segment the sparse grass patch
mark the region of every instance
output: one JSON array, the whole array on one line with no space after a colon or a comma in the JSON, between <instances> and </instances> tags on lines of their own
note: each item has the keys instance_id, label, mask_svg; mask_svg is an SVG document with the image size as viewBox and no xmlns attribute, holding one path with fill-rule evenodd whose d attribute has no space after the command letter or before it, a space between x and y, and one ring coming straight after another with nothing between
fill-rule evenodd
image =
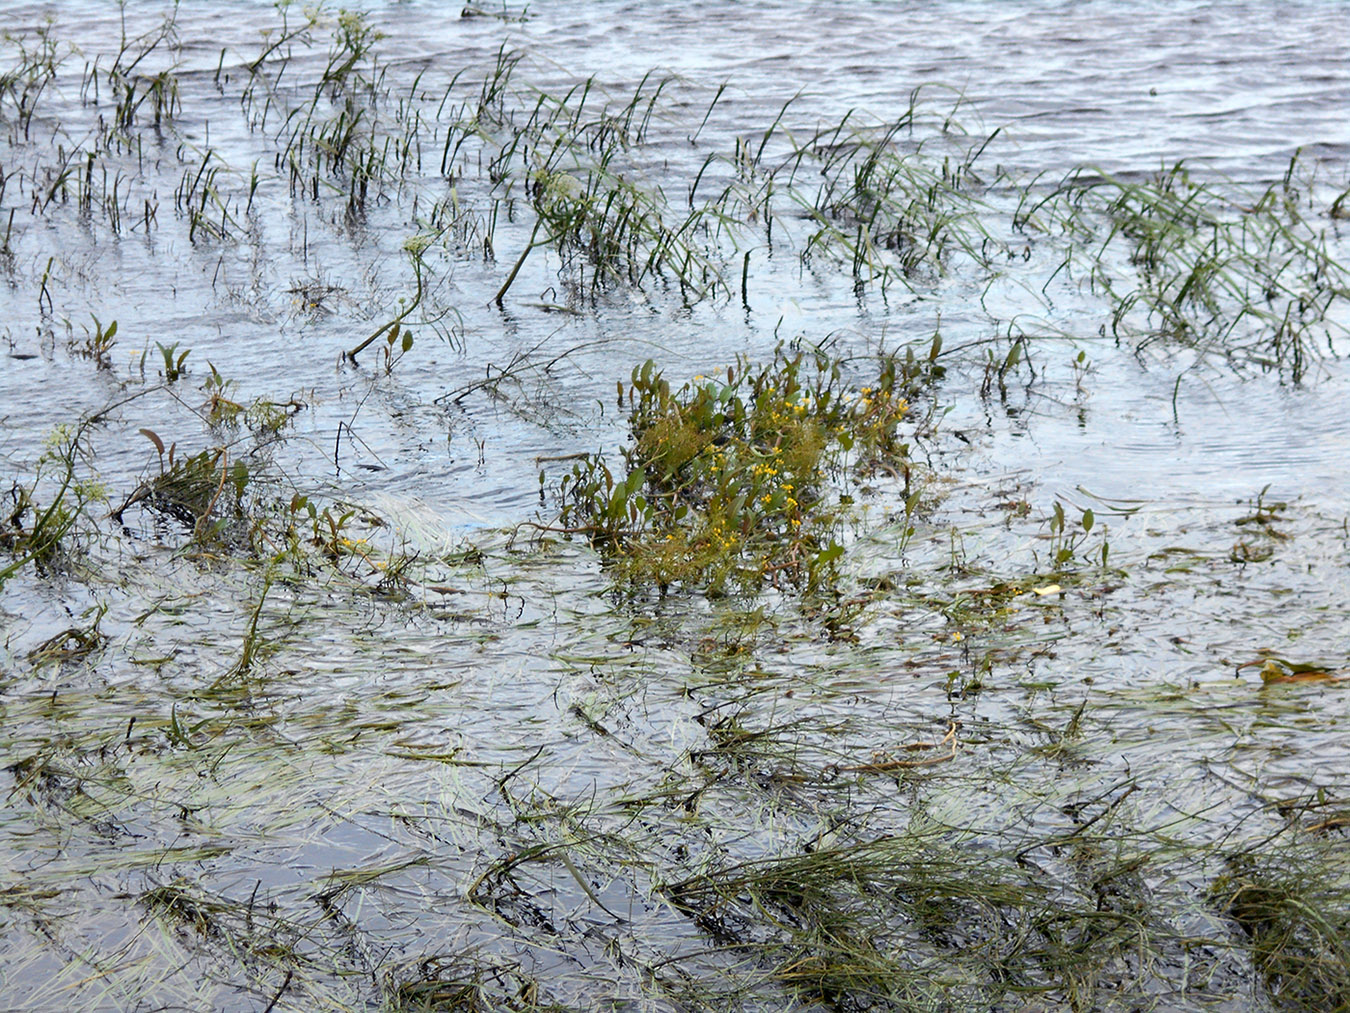
<instances>
[{"instance_id":1,"label":"sparse grass patch","mask_svg":"<svg viewBox=\"0 0 1350 1013\"><path fill-rule=\"evenodd\" d=\"M1301 378L1326 346L1332 353L1347 331L1340 309L1350 297L1350 271L1336 258L1329 242L1329 228L1313 205L1312 182L1296 154L1281 181L1261 190L1198 180L1179 162L1140 183L1095 175L1081 169L1072 174L1045 206L1073 240L1071 259L1083 262L1090 287L1105 294L1111 305L1110 332L1133 337L1143 345L1162 338L1287 372L1295 381Z\"/></svg>"},{"instance_id":2,"label":"sparse grass patch","mask_svg":"<svg viewBox=\"0 0 1350 1013\"><path fill-rule=\"evenodd\" d=\"M0 587L31 561L41 568L53 567L73 549L72 537L89 503L105 498L103 488L95 479L78 475L79 462L86 451L82 444L89 422L76 427L60 426L49 438L46 449L38 460L32 480L26 484L12 481L0 521L0 551L11 557L11 562L0 566Z\"/></svg>"},{"instance_id":3,"label":"sparse grass patch","mask_svg":"<svg viewBox=\"0 0 1350 1013\"><path fill-rule=\"evenodd\" d=\"M878 281L883 292L896 280L909 289L932 285L961 256L985 270L1009 256L1007 246L991 229L996 228L990 206L981 198L982 182L973 168L991 138L940 159L923 152L924 142L912 140L919 103L916 91L905 116L882 128L865 128L843 122L799 150L793 165L793 177L802 163L816 169L821 182L814 196L790 186L789 191L810 217L815 228L801 254L805 261L817 250L841 252L857 283ZM938 137L952 130L950 117Z\"/></svg>"}]
</instances>

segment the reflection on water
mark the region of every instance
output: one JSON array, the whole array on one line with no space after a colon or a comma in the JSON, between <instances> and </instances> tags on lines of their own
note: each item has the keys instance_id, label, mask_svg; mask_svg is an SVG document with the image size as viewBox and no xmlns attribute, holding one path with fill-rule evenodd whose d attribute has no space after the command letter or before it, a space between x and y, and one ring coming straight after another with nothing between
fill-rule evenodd
<instances>
[{"instance_id":1,"label":"reflection on water","mask_svg":"<svg viewBox=\"0 0 1350 1013\"><path fill-rule=\"evenodd\" d=\"M89 428L80 468L103 488L78 565L21 568L4 583L0 717L5 733L0 991L15 1008L416 1008L417 982L475 982L491 1000L588 1005L601 993L658 1008L813 1008L800 882L692 908L712 871L894 839L985 856L972 873L1051 882L1065 910L1102 913L1118 901L1089 876L1108 852L1148 870L1162 955L1134 978L1115 965L1083 1008L1133 995L1258 994L1236 932L1201 895L1235 849L1338 818L1347 788L1340 682L1262 686L1249 662L1266 654L1345 666L1348 375L1326 345L1297 384L1284 364L1113 335L1106 296L1058 264L1060 237L1011 229L1012 212L1081 166L1136 182L1181 159L1202 179L1277 186L1300 149L1300 208L1344 262L1346 224L1327 209L1350 182L1350 63L1340 3L1199 3L627 3L487 5L477 18L432 1L362 5L381 32L349 107L321 88L335 15L270 55L291 61L254 79L248 67L302 11L236 1L179 8L171 33L121 80L107 74L164 27L167 4L7 5L0 67L0 472L14 504L35 471L50 484L62 427L116 405ZM623 442L615 385L649 357L680 379L801 337L844 357L909 346L925 356L939 328L945 349L933 423L913 438L925 495L909 517L898 484L876 475L851 544L850 593L833 602L618 596L582 541L552 540L550 492L575 455ZM815 218L787 196L741 231L702 226L728 259L723 296L696 301L668 273L588 290L586 257L531 244L538 149L494 174L504 138L590 76L591 140L651 71L644 139L615 146L612 162L677 220L723 187L750 193L829 123L895 121L919 94L919 123L895 142L940 166L980 143L981 225L1009 265L988 279L958 257L887 289L806 248ZM153 498L110 511L182 460L214 446L246 468L239 516L208 552ZM875 952L907 952L1012 1003L959 953L996 943L917 916L912 891L885 880ZM393 170L353 201L351 170L314 172L357 127L385 132ZM111 80L143 86L169 70L174 93L149 91L120 128ZM379 329L404 309L415 339L405 353ZM522 54L507 92L489 100L494 72L512 50ZM1069 988L1038 964L1027 986L1061 1000ZM1078 576L1050 575L1051 548L1068 542ZM1187 938L1223 938L1193 973ZM286 526L306 531L304 561L282 554ZM334 131L290 144L308 114ZM211 503L228 503L235 473L222 466ZM1048 518L1059 501L1068 519L1056 543ZM843 132L822 157L858 149ZM1029 335L1013 363L1006 334Z\"/></svg>"},{"instance_id":2,"label":"reflection on water","mask_svg":"<svg viewBox=\"0 0 1350 1013\"><path fill-rule=\"evenodd\" d=\"M552 88L590 74L617 95L656 67L683 75L678 106L656 119L652 157L665 160L670 196L696 174L705 156L765 127L795 95L787 120L798 131L856 108L884 118L905 105L916 86L985 131L1001 128L983 162L1056 177L1084 163L1139 176L1178 159L1244 180L1276 180L1299 148L1331 183L1344 176L1350 73L1344 41L1325 27L1336 5L1166 5L1142 11L1126 4L934 5L904 12L881 5L819 8L809 18L788 4L544 5L522 21L447 16L439 5L395 4L371 8L388 36L385 72L391 88L416 76L427 94L439 93L451 75L490 66L500 45L524 47L532 84ZM782 331L905 342L931 330L935 307L929 301L869 301L860 314L848 289L801 275L787 250L753 254L752 315L717 305L674 316L622 296L597 319L563 320L527 305L558 300L546 266L519 288L522 303L499 315L474 293L494 289L525 237L504 224L500 265L461 260L440 283L448 330L462 348L428 340L400 369L398 389L371 389L374 406L357 412L351 383L328 368L379 307L405 294L407 267L399 248L425 214L412 194L376 203L355 223L269 179L266 164L246 245L202 246L167 224L110 238L51 213L30 229L17 217L6 332L16 354L37 354L48 326L31 291L54 247L63 254L52 268L59 331L82 331L92 314L122 323L120 372L131 349L169 339L247 386L256 378L285 378L287 390L321 393L303 420L322 444L353 415L380 480L354 468L344 480L420 494L472 519L509 521L528 508L534 457L569 453L579 432L610 426L594 404L620 362L725 360L741 349L765 350ZM1092 386L1087 429L1048 400L1037 402L1037 442L1063 462L1084 442L1091 470L1065 481L1145 469L1151 481L1192 491L1261 462L1260 482L1346 494L1335 434L1346 430L1342 370L1302 391L1269 390L1254 396L1221 373L1186 374L1186 356L1138 365L1095 342L1089 358L1104 377ZM172 133L141 136L135 165L149 173L148 195L163 203L183 179L182 144L209 149L236 188L261 155L233 96L215 81L218 65L238 83L271 9L261 4L227 4L178 14L177 84L182 111ZM94 122L74 83L84 64L111 61L111 40L152 30L167 10L143 3L127 8L125 27L108 8L17 6L5 15L13 33L55 18L55 37L78 47L39 112L61 123L57 147L75 145ZM551 350L589 344L545 379L549 420L472 399L447 415L419 408L542 343ZM42 433L91 402L88 373L45 357L42 364L4 371L0 392L6 404L25 404L26 431ZM943 306L948 345L988 336L989 320ZM1079 337L1092 338L1101 314L1056 304L1053 319ZM692 146L679 117L710 99L724 81L728 90ZM321 45L297 51L296 79L321 70ZM30 196L13 183L5 205L24 212ZM443 197L448 187L428 176L425 200ZM490 444L492 464L477 465L477 439ZM170 56L156 51L143 69L156 73ZM1181 399L1177 425L1169 426L1174 389ZM45 157L39 146L10 165ZM331 296L306 303L319 286Z\"/></svg>"}]
</instances>

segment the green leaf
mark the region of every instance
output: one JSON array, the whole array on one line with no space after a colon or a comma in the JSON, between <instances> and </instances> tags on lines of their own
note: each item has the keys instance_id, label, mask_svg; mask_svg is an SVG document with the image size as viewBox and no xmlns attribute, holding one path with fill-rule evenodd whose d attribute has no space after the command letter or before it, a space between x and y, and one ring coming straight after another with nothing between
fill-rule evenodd
<instances>
[{"instance_id":1,"label":"green leaf","mask_svg":"<svg viewBox=\"0 0 1350 1013\"><path fill-rule=\"evenodd\" d=\"M813 569L829 564L841 557L844 551L843 546L837 542L832 541L829 545L820 551L816 556L813 565Z\"/></svg>"}]
</instances>

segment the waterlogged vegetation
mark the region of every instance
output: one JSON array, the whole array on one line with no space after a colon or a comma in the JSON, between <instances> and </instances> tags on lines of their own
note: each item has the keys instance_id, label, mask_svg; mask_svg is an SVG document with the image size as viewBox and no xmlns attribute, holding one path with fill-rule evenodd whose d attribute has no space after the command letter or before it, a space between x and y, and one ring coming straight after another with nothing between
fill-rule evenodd
<instances>
[{"instance_id":1,"label":"waterlogged vegetation","mask_svg":"<svg viewBox=\"0 0 1350 1013\"><path fill-rule=\"evenodd\" d=\"M1299 163L1295 154L1281 180L1260 191L1234 192L1197 182L1185 166L1177 163L1143 184L1080 173L1050 200L1057 208L1039 202L1022 222L1044 218L1067 232L1082 229L1080 208L1089 207L1110 226L1105 236L1081 233L1103 251L1087 269L1088 284L1111 300L1111 333L1138 336L1141 343L1157 338L1197 345L1266 366L1286 368L1293 378L1301 377L1324 346L1334 353L1344 325L1343 303L1350 289L1346 268L1327 249L1326 211L1311 202L1307 181L1298 181ZM1130 271L1120 271L1120 255L1106 256L1106 251L1122 242ZM1072 252L1063 266L1073 272Z\"/></svg>"},{"instance_id":2,"label":"waterlogged vegetation","mask_svg":"<svg viewBox=\"0 0 1350 1013\"><path fill-rule=\"evenodd\" d=\"M25 8L0 22L0 629L0 994L12 1009L752 1010L1350 1010L1346 601L1350 530L1334 406L1343 402L1348 298L1344 158L1282 151L1242 177L1171 154L1144 169L1028 162L1017 133L955 91L905 80L884 103L833 108L816 93L643 67L586 76L585 46L557 50L548 13L487 4L451 18L404 6L358 10L230 5L228 27L200 11L127 6L81 26ZM1238 454L1209 430L1255 431L1272 446ZM1130 457L1152 426L1173 441ZM1307 427L1283 444L1282 412Z\"/></svg>"},{"instance_id":3,"label":"waterlogged vegetation","mask_svg":"<svg viewBox=\"0 0 1350 1013\"><path fill-rule=\"evenodd\" d=\"M633 370L628 388L631 445L624 449L625 470L616 475L601 456L588 455L560 482L561 522L569 533L586 533L611 561L615 571L636 584L667 589L671 584L720 591L730 582L753 591L765 583L815 586L832 577L844 547L832 537L842 511L853 502L854 478L883 468L893 476L909 466L899 430L909 411L903 365L892 356L879 356L877 375L855 392L844 385L841 362L824 352L788 354L780 347L769 365L757 368L744 360L727 368L724 378L697 377L675 392L652 360ZM906 512L913 512L918 493L907 493ZM625 386L618 380L618 404L624 405Z\"/></svg>"}]
</instances>

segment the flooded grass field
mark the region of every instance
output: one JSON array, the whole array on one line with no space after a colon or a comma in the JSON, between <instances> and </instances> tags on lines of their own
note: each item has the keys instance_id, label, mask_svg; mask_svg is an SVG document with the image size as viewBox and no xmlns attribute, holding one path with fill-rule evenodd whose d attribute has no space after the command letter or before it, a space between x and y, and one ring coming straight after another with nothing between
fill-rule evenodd
<instances>
[{"instance_id":1,"label":"flooded grass field","mask_svg":"<svg viewBox=\"0 0 1350 1013\"><path fill-rule=\"evenodd\" d=\"M0 32L0 1008L17 1010L1350 1011L1350 372L1350 64L1340 3L790 5L769 3L436 4L88 3L6 5Z\"/></svg>"}]
</instances>

